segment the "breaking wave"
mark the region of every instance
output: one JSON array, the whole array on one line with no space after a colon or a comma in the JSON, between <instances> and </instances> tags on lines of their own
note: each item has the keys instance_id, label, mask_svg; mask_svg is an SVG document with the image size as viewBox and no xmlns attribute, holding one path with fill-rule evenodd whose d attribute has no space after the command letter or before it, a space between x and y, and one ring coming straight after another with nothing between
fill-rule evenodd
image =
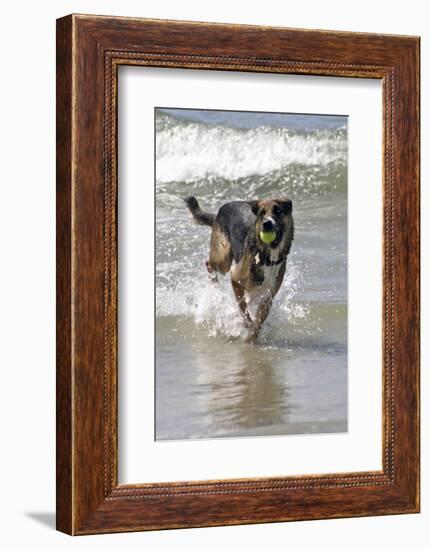
<instances>
[{"instance_id":1,"label":"breaking wave","mask_svg":"<svg viewBox=\"0 0 431 550\"><path fill-rule=\"evenodd\" d=\"M346 127L308 131L295 130L265 125L249 129L229 127L224 124L213 124L184 120L177 120L165 113L158 111L156 117L156 139L157 183L180 181L191 182L204 179L219 178L232 181L252 176L261 176L297 165L308 167L318 166L323 167L333 164L345 166L347 158L347 131Z\"/></svg>"}]
</instances>

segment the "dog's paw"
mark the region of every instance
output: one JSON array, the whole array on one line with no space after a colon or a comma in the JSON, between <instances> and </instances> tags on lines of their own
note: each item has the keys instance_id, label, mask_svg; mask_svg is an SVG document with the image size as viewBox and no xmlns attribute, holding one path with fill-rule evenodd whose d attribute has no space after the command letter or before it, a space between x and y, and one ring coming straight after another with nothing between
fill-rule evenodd
<instances>
[{"instance_id":1,"label":"dog's paw","mask_svg":"<svg viewBox=\"0 0 431 550\"><path fill-rule=\"evenodd\" d=\"M210 281L214 284L218 284L218 279L217 274L210 264L209 261L206 261L205 263L208 274Z\"/></svg>"},{"instance_id":2,"label":"dog's paw","mask_svg":"<svg viewBox=\"0 0 431 550\"><path fill-rule=\"evenodd\" d=\"M249 333L246 339L247 342L254 343L258 338L261 331L262 325L255 320L256 321L253 321L249 329Z\"/></svg>"},{"instance_id":3,"label":"dog's paw","mask_svg":"<svg viewBox=\"0 0 431 550\"><path fill-rule=\"evenodd\" d=\"M250 344L254 344L256 342L258 335L252 332L245 338L245 342Z\"/></svg>"},{"instance_id":4,"label":"dog's paw","mask_svg":"<svg viewBox=\"0 0 431 550\"><path fill-rule=\"evenodd\" d=\"M253 327L253 323L251 319L246 317L243 317L243 324L244 328L251 329Z\"/></svg>"}]
</instances>

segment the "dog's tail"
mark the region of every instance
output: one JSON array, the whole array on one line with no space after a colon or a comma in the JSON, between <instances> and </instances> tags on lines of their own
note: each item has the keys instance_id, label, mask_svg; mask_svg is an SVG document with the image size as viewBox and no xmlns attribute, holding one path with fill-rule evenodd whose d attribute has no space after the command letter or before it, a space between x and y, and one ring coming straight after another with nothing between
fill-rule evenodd
<instances>
[{"instance_id":1,"label":"dog's tail","mask_svg":"<svg viewBox=\"0 0 431 550\"><path fill-rule=\"evenodd\" d=\"M195 197L190 196L183 199L187 206L193 216L195 223L203 225L207 225L211 227L214 225L215 219L215 215L202 211Z\"/></svg>"}]
</instances>

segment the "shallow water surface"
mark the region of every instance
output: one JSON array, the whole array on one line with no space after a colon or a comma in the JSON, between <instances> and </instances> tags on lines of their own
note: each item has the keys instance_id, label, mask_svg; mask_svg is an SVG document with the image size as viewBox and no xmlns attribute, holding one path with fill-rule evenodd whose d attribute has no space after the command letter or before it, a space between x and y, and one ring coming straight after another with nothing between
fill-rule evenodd
<instances>
[{"instance_id":1,"label":"shallow water surface","mask_svg":"<svg viewBox=\"0 0 431 550\"><path fill-rule=\"evenodd\" d=\"M156 440L340 432L347 430L347 118L221 112L156 110ZM217 286L209 282L204 263L208 256L210 228L194 225L181 199L185 195L196 195L203 209L214 212L226 201L285 196L292 198L296 232L283 283L256 345L244 343L245 333L227 275Z\"/></svg>"}]
</instances>

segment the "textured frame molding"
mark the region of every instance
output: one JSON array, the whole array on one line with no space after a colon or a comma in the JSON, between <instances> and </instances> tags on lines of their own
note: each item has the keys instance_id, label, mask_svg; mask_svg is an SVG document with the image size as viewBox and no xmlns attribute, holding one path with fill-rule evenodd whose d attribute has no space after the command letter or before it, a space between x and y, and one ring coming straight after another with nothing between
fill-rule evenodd
<instances>
[{"instance_id":1,"label":"textured frame molding","mask_svg":"<svg viewBox=\"0 0 431 550\"><path fill-rule=\"evenodd\" d=\"M419 56L419 38L227 25L72 15L57 21L57 242L58 246L57 385L57 529L72 534L137 530L414 512L419 510ZM117 70L119 65L129 65L333 76L382 79L383 87L384 165L383 366L383 471L200 482L118 485L117 396Z\"/></svg>"}]
</instances>

